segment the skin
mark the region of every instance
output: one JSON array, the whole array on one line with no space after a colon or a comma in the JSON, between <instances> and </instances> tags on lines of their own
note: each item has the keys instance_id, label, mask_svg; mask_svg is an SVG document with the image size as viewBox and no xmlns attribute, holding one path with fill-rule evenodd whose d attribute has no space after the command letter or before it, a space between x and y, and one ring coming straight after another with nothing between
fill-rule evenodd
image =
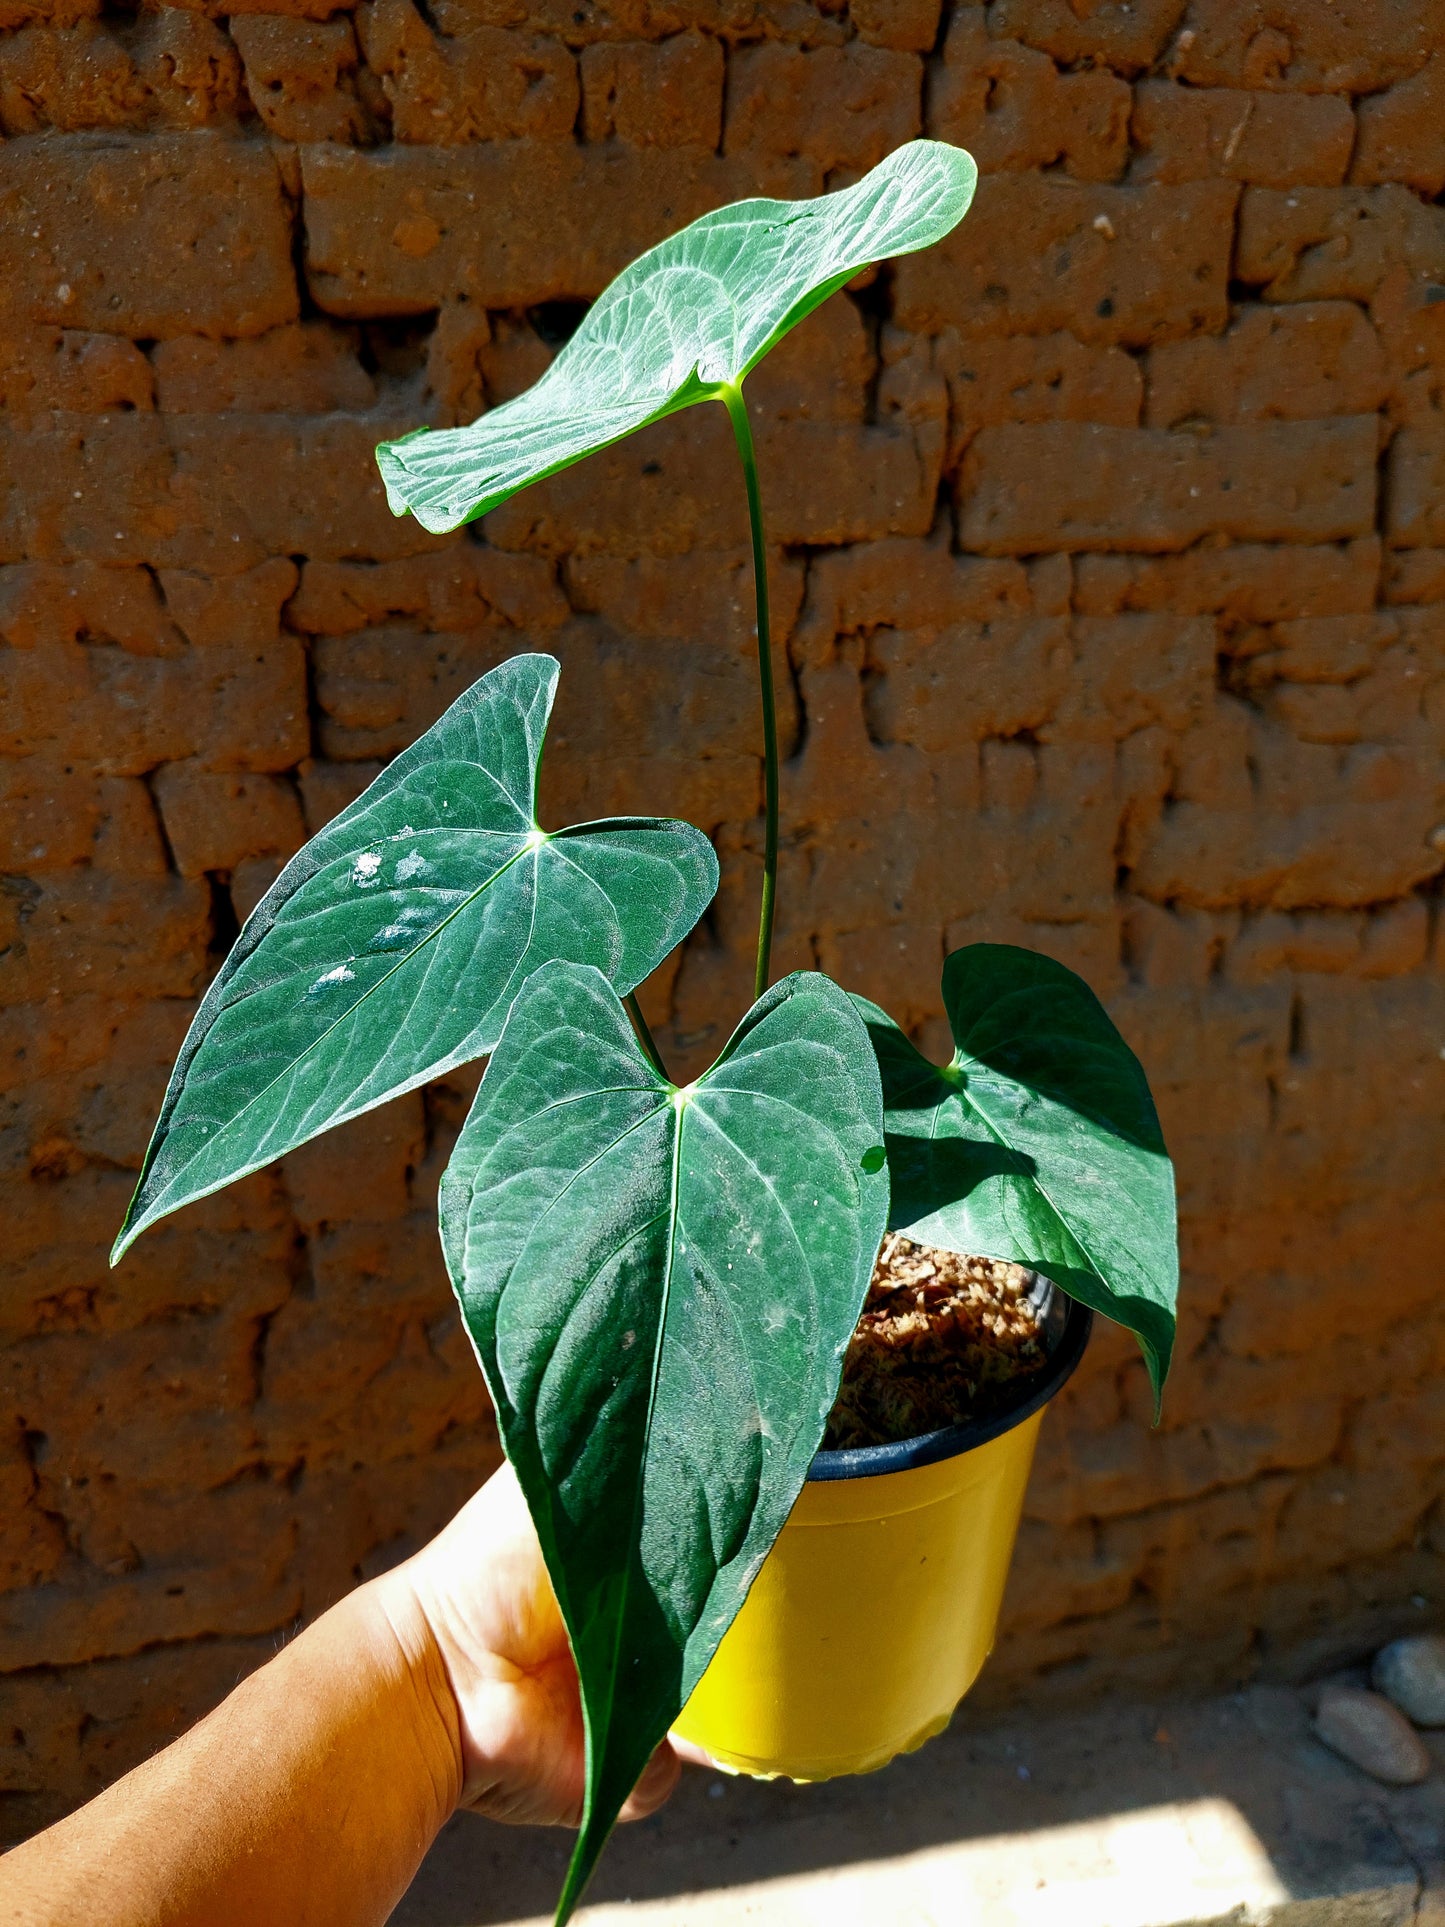
<instances>
[{"instance_id":1,"label":"skin","mask_svg":"<svg viewBox=\"0 0 1445 1927\"><path fill-rule=\"evenodd\" d=\"M583 1800L584 1738L575 1667L526 1508L510 1468L503 1467L423 1552L339 1602L193 1729L80 1810L0 1859L0 1923L10 1927L229 1927L246 1920L273 1927L371 1927L387 1920L442 1825L460 1807L509 1823L577 1825ZM679 1754L664 1742L646 1769L621 1817L642 1818L664 1803L679 1776Z\"/></svg>"}]
</instances>

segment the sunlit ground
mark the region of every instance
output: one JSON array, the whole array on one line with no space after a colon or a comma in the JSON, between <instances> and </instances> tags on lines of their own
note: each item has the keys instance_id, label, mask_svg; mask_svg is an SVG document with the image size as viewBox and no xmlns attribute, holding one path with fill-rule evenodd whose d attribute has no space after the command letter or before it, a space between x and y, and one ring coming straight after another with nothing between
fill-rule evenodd
<instances>
[{"instance_id":1,"label":"sunlit ground","mask_svg":"<svg viewBox=\"0 0 1445 1927\"><path fill-rule=\"evenodd\" d=\"M615 1838L579 1927L732 1927L1205 1927L1445 1927L1445 1733L1435 1736L1440 1768L1421 1788L1388 1791L1334 1758L1312 1741L1304 1701L1286 1690L1259 1688L1212 1702L1100 1709L985 1728L962 1712L947 1735L878 1775L801 1789L692 1773L666 1813ZM566 1853L562 1836L511 1833L464 1817L451 1824L395 1921L409 1927L546 1927Z\"/></svg>"}]
</instances>

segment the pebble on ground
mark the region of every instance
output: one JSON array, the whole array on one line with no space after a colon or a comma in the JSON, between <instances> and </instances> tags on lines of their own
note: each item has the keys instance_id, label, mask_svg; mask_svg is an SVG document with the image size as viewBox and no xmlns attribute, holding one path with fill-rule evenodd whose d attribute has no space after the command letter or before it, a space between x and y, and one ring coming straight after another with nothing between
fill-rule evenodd
<instances>
[{"instance_id":1,"label":"pebble on ground","mask_svg":"<svg viewBox=\"0 0 1445 1927\"><path fill-rule=\"evenodd\" d=\"M1380 1694L1352 1686L1330 1684L1322 1689L1314 1724L1315 1735L1332 1750L1379 1781L1393 1785L1413 1785L1425 1779L1431 1771L1432 1759L1422 1740L1398 1708Z\"/></svg>"},{"instance_id":2,"label":"pebble on ground","mask_svg":"<svg viewBox=\"0 0 1445 1927\"><path fill-rule=\"evenodd\" d=\"M1376 1656L1372 1672L1372 1685L1418 1727L1445 1727L1445 1633L1428 1633L1402 1637L1383 1648Z\"/></svg>"}]
</instances>

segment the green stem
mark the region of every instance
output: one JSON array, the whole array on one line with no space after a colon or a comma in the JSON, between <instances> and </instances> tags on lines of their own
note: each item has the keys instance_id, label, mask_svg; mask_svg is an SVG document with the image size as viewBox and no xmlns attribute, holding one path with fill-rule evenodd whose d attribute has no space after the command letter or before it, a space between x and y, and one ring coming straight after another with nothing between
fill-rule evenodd
<instances>
[{"instance_id":1,"label":"green stem","mask_svg":"<svg viewBox=\"0 0 1445 1927\"><path fill-rule=\"evenodd\" d=\"M624 1000L643 1050L656 1071L667 1081L671 1082L667 1068L651 1033L635 992L629 992Z\"/></svg>"},{"instance_id":2,"label":"green stem","mask_svg":"<svg viewBox=\"0 0 1445 1927\"><path fill-rule=\"evenodd\" d=\"M745 399L739 386L728 384L721 389L721 397L729 413L743 469L751 528L757 624L757 645L764 747L765 809L764 863L754 993L755 1001L768 987L776 892L779 824L779 761L771 642L766 549L755 450Z\"/></svg>"}]
</instances>

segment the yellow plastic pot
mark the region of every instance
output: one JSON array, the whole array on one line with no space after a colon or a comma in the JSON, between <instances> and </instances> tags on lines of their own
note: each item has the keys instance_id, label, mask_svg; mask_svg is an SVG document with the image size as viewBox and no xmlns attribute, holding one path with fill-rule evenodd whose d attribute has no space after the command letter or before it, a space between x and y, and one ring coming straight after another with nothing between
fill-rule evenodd
<instances>
[{"instance_id":1,"label":"yellow plastic pot","mask_svg":"<svg viewBox=\"0 0 1445 1927\"><path fill-rule=\"evenodd\" d=\"M1044 1406L1076 1367L1090 1333L1091 1313L1040 1280L1049 1368L1011 1410L982 1422L956 1426L899 1444L817 1455L799 1499L734 1621L673 1729L725 1769L758 1777L811 1781L874 1770L943 1730L990 1652Z\"/></svg>"}]
</instances>

